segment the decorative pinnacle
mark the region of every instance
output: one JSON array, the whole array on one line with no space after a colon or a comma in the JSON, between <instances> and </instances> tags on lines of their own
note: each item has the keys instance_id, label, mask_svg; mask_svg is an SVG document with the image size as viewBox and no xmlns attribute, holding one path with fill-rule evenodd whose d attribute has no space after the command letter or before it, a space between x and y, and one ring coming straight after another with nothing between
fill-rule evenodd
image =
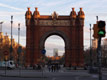
<instances>
[{"instance_id":1,"label":"decorative pinnacle","mask_svg":"<svg viewBox=\"0 0 107 80\"><path fill-rule=\"evenodd\" d=\"M72 8L72 10L73 12L75 8Z\"/></svg>"},{"instance_id":2,"label":"decorative pinnacle","mask_svg":"<svg viewBox=\"0 0 107 80\"><path fill-rule=\"evenodd\" d=\"M80 11L82 11L82 8L80 8Z\"/></svg>"},{"instance_id":3,"label":"decorative pinnacle","mask_svg":"<svg viewBox=\"0 0 107 80\"><path fill-rule=\"evenodd\" d=\"M84 19L85 17L85 15L81 7L80 10L78 13L79 18L80 18Z\"/></svg>"},{"instance_id":4,"label":"decorative pinnacle","mask_svg":"<svg viewBox=\"0 0 107 80\"><path fill-rule=\"evenodd\" d=\"M35 7L35 10L38 11L38 9L39 8Z\"/></svg>"},{"instance_id":5,"label":"decorative pinnacle","mask_svg":"<svg viewBox=\"0 0 107 80\"><path fill-rule=\"evenodd\" d=\"M28 7L28 11L30 11L30 7Z\"/></svg>"}]
</instances>

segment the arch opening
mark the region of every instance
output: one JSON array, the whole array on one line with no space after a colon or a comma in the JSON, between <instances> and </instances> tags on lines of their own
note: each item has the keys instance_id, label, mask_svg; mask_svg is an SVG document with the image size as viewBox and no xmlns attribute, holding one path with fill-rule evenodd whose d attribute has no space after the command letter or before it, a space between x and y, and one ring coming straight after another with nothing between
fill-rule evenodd
<instances>
[{"instance_id":1,"label":"arch opening","mask_svg":"<svg viewBox=\"0 0 107 80\"><path fill-rule=\"evenodd\" d=\"M46 32L42 37L41 35L40 44L40 50L46 49L44 50L46 50L46 54L45 57L46 55L48 60L52 60L53 63L57 61L58 61L58 63L62 64L66 64L66 60L67 60L66 56L67 56L69 52L68 51L70 47L69 39L66 34L61 31L54 30L52 31ZM50 57L48 57L49 53L49 50L48 52L46 45L46 41L51 37L52 37L54 38L52 39L56 39L56 42L54 42L51 40L54 45L56 45L60 43L60 45L57 45L60 47L54 47L51 45L48 49L53 47L53 51L51 48L51 52ZM53 54L56 49L56 53L57 51L59 56L57 57L53 56L52 54ZM58 37L56 38L59 38L59 41L55 38L52 36ZM60 48L61 46L62 50Z\"/></svg>"},{"instance_id":2,"label":"arch opening","mask_svg":"<svg viewBox=\"0 0 107 80\"><path fill-rule=\"evenodd\" d=\"M53 55L55 57L60 56L60 57L64 55L65 51L65 42L62 37L61 37L58 35L52 35L48 37L47 37L44 44L44 48L46 49L46 56L52 57Z\"/></svg>"}]
</instances>

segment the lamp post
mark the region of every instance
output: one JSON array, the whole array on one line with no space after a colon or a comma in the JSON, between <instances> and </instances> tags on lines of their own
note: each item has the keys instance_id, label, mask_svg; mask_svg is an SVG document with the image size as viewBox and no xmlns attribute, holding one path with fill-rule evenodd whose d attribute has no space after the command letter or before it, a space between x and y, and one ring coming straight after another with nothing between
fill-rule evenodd
<instances>
[{"instance_id":1,"label":"lamp post","mask_svg":"<svg viewBox=\"0 0 107 80\"><path fill-rule=\"evenodd\" d=\"M0 30L1 36L0 42L1 44L0 50L0 53L2 53L3 46L2 43L3 38L2 38L2 27L3 21L0 22L1 26L0 28L1 28Z\"/></svg>"},{"instance_id":2,"label":"lamp post","mask_svg":"<svg viewBox=\"0 0 107 80\"><path fill-rule=\"evenodd\" d=\"M21 76L21 72L20 61L20 56L21 50L20 52L21 48L20 50L20 44L19 46L20 42L20 23L18 23L18 62L19 72L19 76Z\"/></svg>"},{"instance_id":3,"label":"lamp post","mask_svg":"<svg viewBox=\"0 0 107 80\"><path fill-rule=\"evenodd\" d=\"M19 49L19 45L20 43L19 44L20 40L20 23L18 23L18 65L19 67L20 57Z\"/></svg>"},{"instance_id":4,"label":"lamp post","mask_svg":"<svg viewBox=\"0 0 107 80\"><path fill-rule=\"evenodd\" d=\"M91 43L92 45L91 33L91 23L90 25L90 74L92 71L92 46Z\"/></svg>"},{"instance_id":5,"label":"lamp post","mask_svg":"<svg viewBox=\"0 0 107 80\"><path fill-rule=\"evenodd\" d=\"M12 32L13 20L13 16L11 16L11 42L10 53L10 60L12 60L13 59L12 54L12 49L13 51L12 44Z\"/></svg>"},{"instance_id":6,"label":"lamp post","mask_svg":"<svg viewBox=\"0 0 107 80\"><path fill-rule=\"evenodd\" d=\"M19 47L20 39L20 23L18 23L18 45Z\"/></svg>"},{"instance_id":7,"label":"lamp post","mask_svg":"<svg viewBox=\"0 0 107 80\"><path fill-rule=\"evenodd\" d=\"M3 21L0 22L1 26L0 28L1 28L0 30L1 34L1 44L2 44L2 27Z\"/></svg>"},{"instance_id":8,"label":"lamp post","mask_svg":"<svg viewBox=\"0 0 107 80\"><path fill-rule=\"evenodd\" d=\"M3 21L1 21L0 24L1 24L1 28L0 32L2 32L2 27Z\"/></svg>"}]
</instances>

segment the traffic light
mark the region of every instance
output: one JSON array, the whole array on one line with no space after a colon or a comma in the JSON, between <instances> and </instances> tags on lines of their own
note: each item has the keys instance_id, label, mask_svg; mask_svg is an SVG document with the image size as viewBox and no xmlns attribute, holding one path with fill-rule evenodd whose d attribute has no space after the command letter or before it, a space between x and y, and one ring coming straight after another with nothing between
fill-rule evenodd
<instances>
[{"instance_id":1,"label":"traffic light","mask_svg":"<svg viewBox=\"0 0 107 80\"><path fill-rule=\"evenodd\" d=\"M106 25L105 21L98 21L96 25L95 23L93 28L94 32L93 36L94 38L105 37L106 32L105 29L105 25Z\"/></svg>"},{"instance_id":2,"label":"traffic light","mask_svg":"<svg viewBox=\"0 0 107 80\"><path fill-rule=\"evenodd\" d=\"M105 37L105 32L106 34L105 28L105 24L106 26L105 21L98 21L98 36L101 37Z\"/></svg>"}]
</instances>

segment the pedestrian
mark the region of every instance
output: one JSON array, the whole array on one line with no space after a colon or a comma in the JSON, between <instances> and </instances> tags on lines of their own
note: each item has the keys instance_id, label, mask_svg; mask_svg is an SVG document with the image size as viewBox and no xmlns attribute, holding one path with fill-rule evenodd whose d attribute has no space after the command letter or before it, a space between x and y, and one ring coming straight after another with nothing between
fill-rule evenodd
<instances>
[{"instance_id":1,"label":"pedestrian","mask_svg":"<svg viewBox=\"0 0 107 80\"><path fill-rule=\"evenodd\" d=\"M50 73L51 70L51 65L48 65L48 69Z\"/></svg>"},{"instance_id":2,"label":"pedestrian","mask_svg":"<svg viewBox=\"0 0 107 80\"><path fill-rule=\"evenodd\" d=\"M55 73L56 69L56 65L53 65L53 70Z\"/></svg>"},{"instance_id":3,"label":"pedestrian","mask_svg":"<svg viewBox=\"0 0 107 80\"><path fill-rule=\"evenodd\" d=\"M54 68L53 64L51 67L51 71L53 72Z\"/></svg>"}]
</instances>

